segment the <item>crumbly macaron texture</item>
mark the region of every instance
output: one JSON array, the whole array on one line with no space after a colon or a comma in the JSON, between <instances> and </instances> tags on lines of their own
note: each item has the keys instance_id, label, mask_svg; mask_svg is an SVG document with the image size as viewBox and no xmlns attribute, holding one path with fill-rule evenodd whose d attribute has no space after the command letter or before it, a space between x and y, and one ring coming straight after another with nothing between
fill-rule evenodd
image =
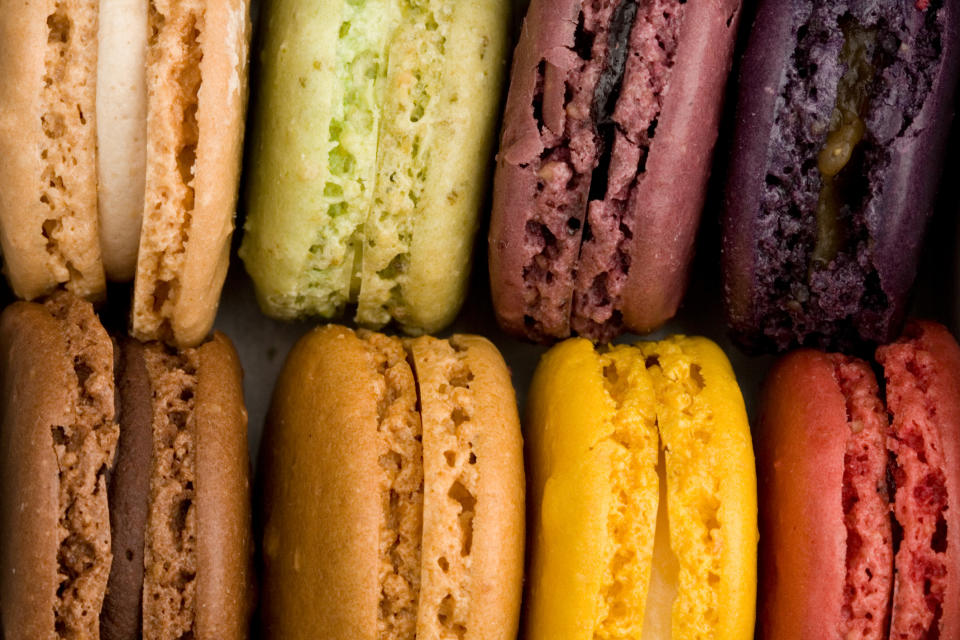
<instances>
[{"instance_id":1,"label":"crumbly macaron texture","mask_svg":"<svg viewBox=\"0 0 960 640\"><path fill-rule=\"evenodd\" d=\"M5 12L0 22L0 56L4 61L4 85L0 93L0 152L8 161L0 191L0 240L3 244L5 269L15 293L21 298L36 299L60 285L86 298L102 298L105 283L99 248L97 209L95 81L96 75L97 3L93 0L50 0Z\"/></svg>"},{"instance_id":2,"label":"crumbly macaron texture","mask_svg":"<svg viewBox=\"0 0 960 640\"><path fill-rule=\"evenodd\" d=\"M149 511L145 538L143 597L143 635L147 638L176 640L193 631L196 602L197 553L197 510L195 506L196 477L195 414L197 372L200 360L196 350L190 349L177 354L154 342L144 349L144 358L152 390L152 410L153 440L149 494Z\"/></svg>"},{"instance_id":3,"label":"crumbly macaron texture","mask_svg":"<svg viewBox=\"0 0 960 640\"><path fill-rule=\"evenodd\" d=\"M845 400L848 432L843 461L843 484L841 495L846 537L845 545L846 571L838 632L845 637L883 640L889 623L888 607L893 583L893 536L890 520L890 502L886 484L887 476L889 421L885 407L879 397L879 388L872 370L864 361L830 353L829 358L834 367L834 379Z\"/></svg>"},{"instance_id":4,"label":"crumbly macaron texture","mask_svg":"<svg viewBox=\"0 0 960 640\"><path fill-rule=\"evenodd\" d=\"M112 557L110 541L106 475L113 464L119 429L114 421L113 358L112 344L89 304L67 293L59 293L45 303L46 310L59 322L64 335L65 357L72 363L73 375L69 381L68 415L71 419L64 424L50 427L52 443L58 461L60 486L60 517L57 530L60 541L58 553L59 600L56 609L56 627L59 634L95 637L99 629L99 611L103 600Z\"/></svg>"},{"instance_id":5,"label":"crumbly macaron texture","mask_svg":"<svg viewBox=\"0 0 960 640\"><path fill-rule=\"evenodd\" d=\"M142 340L161 340L183 347L195 346L207 337L212 327L228 265L239 177L247 80L247 53L250 29L247 0L150 0L147 60L147 154L145 196L131 322L133 335Z\"/></svg>"},{"instance_id":6,"label":"crumbly macaron texture","mask_svg":"<svg viewBox=\"0 0 960 640\"><path fill-rule=\"evenodd\" d=\"M272 316L334 315L356 302L358 323L377 328L395 317L408 332L421 333L448 325L463 300L470 253L481 199L506 45L506 3L500 0L464 4L441 0L412 5L394 0L351 2L329 0L305 12L293 2L275 2L269 17L263 55L263 86L256 109L253 150L257 158L251 178L248 217L241 255L257 286L261 306Z\"/></svg>"},{"instance_id":7,"label":"crumbly macaron texture","mask_svg":"<svg viewBox=\"0 0 960 640\"><path fill-rule=\"evenodd\" d=\"M904 336L896 342L878 349L876 356L884 371L888 409L892 416L889 447L893 455L892 473L895 486L893 513L902 530L902 539L895 557L897 571L894 586L890 637L900 640L921 637L955 637L960 631L960 616L955 607L960 570L956 530L960 525L956 512L958 484L956 465L960 427L960 409L957 397L960 362L960 349L944 328L930 323L917 323L908 326Z\"/></svg>"},{"instance_id":8,"label":"crumbly macaron texture","mask_svg":"<svg viewBox=\"0 0 960 640\"><path fill-rule=\"evenodd\" d=\"M545 355L532 381L527 428L532 474L531 497L535 514L527 625L527 637L614 638L638 637L648 616L667 616L674 637L696 637L703 633L725 638L746 638L752 636L756 573L756 486L752 454L744 407L728 362L716 345L700 339L672 338L661 342L617 347L599 355L587 340L575 339L560 344ZM658 432L663 444L670 543L668 557L653 557L658 506ZM653 566L659 579L670 574L669 564L676 563L677 595L664 612L651 612L647 593Z\"/></svg>"},{"instance_id":9,"label":"crumbly macaron texture","mask_svg":"<svg viewBox=\"0 0 960 640\"><path fill-rule=\"evenodd\" d=\"M420 591L417 613L416 638L514 639L517 631L523 563L523 484L522 449L516 405L505 363L493 345L481 337L456 335L447 341L425 336L405 343L417 380L423 426L424 493Z\"/></svg>"},{"instance_id":10,"label":"crumbly macaron texture","mask_svg":"<svg viewBox=\"0 0 960 640\"><path fill-rule=\"evenodd\" d=\"M98 616L106 588L111 559L106 477L112 464L118 434L114 416L112 344L88 303L62 291L43 304L17 303L7 308L0 319L0 341L4 350L3 389L3 497L0 501L2 568L0 572L0 614L7 637L53 638L60 637L96 637L99 631Z\"/></svg>"}]
</instances>

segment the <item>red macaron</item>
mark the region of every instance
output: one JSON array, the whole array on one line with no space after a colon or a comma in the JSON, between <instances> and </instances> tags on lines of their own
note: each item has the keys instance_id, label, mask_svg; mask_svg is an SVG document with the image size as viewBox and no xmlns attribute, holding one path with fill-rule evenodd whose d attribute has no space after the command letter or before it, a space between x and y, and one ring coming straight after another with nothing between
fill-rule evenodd
<instances>
[{"instance_id":1,"label":"red macaron","mask_svg":"<svg viewBox=\"0 0 960 640\"><path fill-rule=\"evenodd\" d=\"M960 347L944 327L930 322L914 322L897 342L878 348L875 358L884 375L882 388L869 363L852 357L809 350L796 351L779 360L769 375L761 397L757 443L761 530L759 630L761 638L874 638L881 639L960 638Z\"/></svg>"}]
</instances>

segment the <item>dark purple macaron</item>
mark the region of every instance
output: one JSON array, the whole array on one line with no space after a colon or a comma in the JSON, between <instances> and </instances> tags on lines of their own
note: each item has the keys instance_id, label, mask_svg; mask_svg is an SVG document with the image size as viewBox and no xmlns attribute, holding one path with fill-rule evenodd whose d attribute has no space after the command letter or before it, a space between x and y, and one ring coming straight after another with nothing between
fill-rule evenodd
<instances>
[{"instance_id":1,"label":"dark purple macaron","mask_svg":"<svg viewBox=\"0 0 960 640\"><path fill-rule=\"evenodd\" d=\"M906 298L914 278L926 222L932 210L950 121L957 78L960 7L945 0L800 1L764 0L760 5L742 67L736 129L725 203L724 242L725 294L730 325L739 342L753 350L780 350L796 344L837 348L889 341L902 327Z\"/></svg>"},{"instance_id":2,"label":"dark purple macaron","mask_svg":"<svg viewBox=\"0 0 960 640\"><path fill-rule=\"evenodd\" d=\"M662 0L639 2L632 0L532 0L516 50L497 165L489 246L492 292L498 320L506 331L536 340L563 339L573 331L596 340L609 340L625 329L647 333L674 315L683 293L705 191L741 2L732 0L711 3Z\"/></svg>"}]
</instances>

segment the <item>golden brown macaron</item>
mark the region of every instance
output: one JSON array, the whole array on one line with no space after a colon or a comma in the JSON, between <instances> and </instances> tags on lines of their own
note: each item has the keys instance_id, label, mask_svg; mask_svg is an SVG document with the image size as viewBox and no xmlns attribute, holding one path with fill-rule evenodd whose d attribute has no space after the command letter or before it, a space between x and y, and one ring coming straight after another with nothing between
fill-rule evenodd
<instances>
[{"instance_id":1,"label":"golden brown macaron","mask_svg":"<svg viewBox=\"0 0 960 640\"><path fill-rule=\"evenodd\" d=\"M163 339L181 346L197 345L211 329L226 270L240 168L249 32L248 0L151 0L138 3L129 0L61 2L30 0L0 12L0 71L6 80L0 85L0 155L8 160L0 178L0 234L7 274L15 294L30 301L62 286L87 299L103 297L106 281L136 278L132 331L141 339Z\"/></svg>"},{"instance_id":2,"label":"golden brown macaron","mask_svg":"<svg viewBox=\"0 0 960 640\"><path fill-rule=\"evenodd\" d=\"M447 637L513 639L516 634L523 564L524 490L521 434L509 373L499 353L485 338L458 335L448 340L423 337L406 341L373 333L326 325L306 335L292 351L276 386L261 455L264 565L263 608L265 638L315 638L319 629L327 639L424 638Z\"/></svg>"},{"instance_id":3,"label":"golden brown macaron","mask_svg":"<svg viewBox=\"0 0 960 640\"><path fill-rule=\"evenodd\" d=\"M63 291L43 304L17 302L0 315L0 452L0 621L6 640L67 637L112 639L185 637L236 640L246 637L251 604L249 470L239 361L229 341L219 333L199 348L176 351L157 343L122 342L115 348L89 304Z\"/></svg>"}]
</instances>

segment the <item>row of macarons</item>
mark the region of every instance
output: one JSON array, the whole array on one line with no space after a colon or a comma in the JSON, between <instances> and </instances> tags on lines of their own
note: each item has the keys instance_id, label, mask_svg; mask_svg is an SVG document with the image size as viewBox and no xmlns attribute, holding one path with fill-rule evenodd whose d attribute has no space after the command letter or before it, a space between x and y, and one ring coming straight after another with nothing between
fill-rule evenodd
<instances>
[{"instance_id":1,"label":"row of macarons","mask_svg":"<svg viewBox=\"0 0 960 640\"><path fill-rule=\"evenodd\" d=\"M623 331L647 333L673 316L682 298L708 181L741 14L750 10L753 23L740 68L733 140L728 164L723 247L728 324L747 348L781 350L797 344L840 347L887 342L899 333L943 162L960 57L956 49L960 14L943 0L804 3L767 0L749 8L734 0L704 4L670 0L642 2L531 1L513 56L491 196L486 189L510 48L511 2L271 0L262 4L244 185L245 235L240 251L264 311L275 317L334 316L355 308L357 323L376 329L393 320L410 334L437 332L452 321L465 297L474 235L490 200L489 265L494 308L504 330L542 342L578 335L607 342ZM0 174L0 240L14 293L32 300L62 286L92 300L103 296L105 279L135 278L132 334L185 347L199 343L212 327L226 269L240 177L250 29L247 0L206 0L188 5L164 1L51 8L36 2L1 20L0 57L10 60L10 81L0 86L0 147L9 160Z\"/></svg>"},{"instance_id":2,"label":"row of macarons","mask_svg":"<svg viewBox=\"0 0 960 640\"><path fill-rule=\"evenodd\" d=\"M960 638L960 346L943 326L912 321L899 339L877 349L874 361L802 348L781 357L767 376L756 417L756 460L743 398L726 355L709 339L681 336L599 349L582 337L565 340L544 353L533 379L522 429L508 368L496 348L482 336L400 338L328 324L308 332L290 352L276 385L260 449L256 484L251 483L240 363L229 339L219 332L198 347L180 349L108 334L89 303L63 291L40 303L15 302L0 315L0 621L6 640L44 637L246 639L252 628L264 638L423 638L431 637L524 638L689 637L762 638Z\"/></svg>"}]
</instances>

